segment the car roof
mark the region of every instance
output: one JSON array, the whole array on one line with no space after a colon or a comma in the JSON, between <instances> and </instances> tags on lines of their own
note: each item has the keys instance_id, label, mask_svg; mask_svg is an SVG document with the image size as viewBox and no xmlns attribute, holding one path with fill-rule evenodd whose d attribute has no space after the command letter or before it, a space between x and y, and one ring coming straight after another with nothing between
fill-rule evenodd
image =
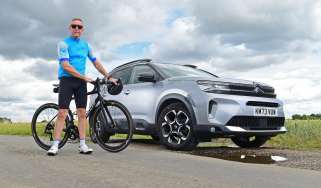
<instances>
[{"instance_id":1,"label":"car roof","mask_svg":"<svg viewBox=\"0 0 321 188\"><path fill-rule=\"evenodd\" d=\"M129 67L135 65L144 63L144 64L152 62L152 59L139 59L137 60L131 61L116 67L113 71L115 70L122 69L122 68Z\"/></svg>"},{"instance_id":2,"label":"car roof","mask_svg":"<svg viewBox=\"0 0 321 188\"><path fill-rule=\"evenodd\" d=\"M126 63L119 66L118 66L111 71L112 72L119 71L117 70L121 69L134 66L134 65L145 64L159 64L152 61L154 60L150 59L147 59L147 58L145 59L140 59L131 61ZM189 67L200 70L204 72L208 73L216 77L218 77L218 76L214 74L209 72L202 69L198 69L199 68L195 65L190 64L187 64L183 65L180 66L184 66ZM176 65L178 64L173 64Z\"/></svg>"}]
</instances>

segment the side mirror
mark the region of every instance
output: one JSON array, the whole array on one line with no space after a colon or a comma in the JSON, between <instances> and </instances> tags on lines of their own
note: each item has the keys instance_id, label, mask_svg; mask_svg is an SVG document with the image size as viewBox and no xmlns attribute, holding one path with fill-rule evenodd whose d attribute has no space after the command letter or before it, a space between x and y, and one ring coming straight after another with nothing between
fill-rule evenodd
<instances>
[{"instance_id":1,"label":"side mirror","mask_svg":"<svg viewBox=\"0 0 321 188\"><path fill-rule=\"evenodd\" d=\"M140 74L138 77L138 81L147 82L156 82L154 74L148 73L143 73L145 74Z\"/></svg>"}]
</instances>

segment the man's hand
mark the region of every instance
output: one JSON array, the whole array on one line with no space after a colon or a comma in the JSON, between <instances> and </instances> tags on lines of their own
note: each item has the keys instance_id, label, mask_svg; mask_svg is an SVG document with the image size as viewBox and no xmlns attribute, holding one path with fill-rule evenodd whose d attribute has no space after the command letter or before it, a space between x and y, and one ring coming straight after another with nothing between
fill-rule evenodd
<instances>
[{"instance_id":1,"label":"man's hand","mask_svg":"<svg viewBox=\"0 0 321 188\"><path fill-rule=\"evenodd\" d=\"M90 82L89 83L94 81L94 80L88 77L84 77L84 79L86 82Z\"/></svg>"},{"instance_id":2,"label":"man's hand","mask_svg":"<svg viewBox=\"0 0 321 188\"><path fill-rule=\"evenodd\" d=\"M116 85L118 85L117 81L119 80L111 77L110 76L108 80L112 82Z\"/></svg>"}]
</instances>

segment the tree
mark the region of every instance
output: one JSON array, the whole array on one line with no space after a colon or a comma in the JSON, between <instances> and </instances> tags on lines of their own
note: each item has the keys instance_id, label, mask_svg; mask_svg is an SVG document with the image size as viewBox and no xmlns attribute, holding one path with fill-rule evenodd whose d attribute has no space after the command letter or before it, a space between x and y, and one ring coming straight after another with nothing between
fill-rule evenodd
<instances>
[{"instance_id":1,"label":"tree","mask_svg":"<svg viewBox=\"0 0 321 188\"><path fill-rule=\"evenodd\" d=\"M313 113L309 115L303 114L304 115L296 114L292 115L292 119L295 120L321 120L321 114L315 114Z\"/></svg>"},{"instance_id":2,"label":"tree","mask_svg":"<svg viewBox=\"0 0 321 188\"><path fill-rule=\"evenodd\" d=\"M4 117L0 117L0 123L12 123L11 119Z\"/></svg>"}]
</instances>

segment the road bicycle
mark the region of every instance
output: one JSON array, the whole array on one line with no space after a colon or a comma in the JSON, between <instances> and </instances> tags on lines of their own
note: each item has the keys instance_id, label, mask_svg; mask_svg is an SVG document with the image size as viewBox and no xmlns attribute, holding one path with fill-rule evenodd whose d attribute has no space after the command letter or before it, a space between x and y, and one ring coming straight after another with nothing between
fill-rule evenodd
<instances>
[{"instance_id":1,"label":"road bicycle","mask_svg":"<svg viewBox=\"0 0 321 188\"><path fill-rule=\"evenodd\" d=\"M105 100L101 93L107 88L108 90L115 85L111 82L105 79L100 79L98 78L94 81L90 83L94 85L94 89L86 94L89 95L97 94L95 101L86 114L86 118L89 119L89 133L91 140L105 150L112 152L118 152L124 150L129 145L133 135L133 121L131 115L126 107L118 101L109 100ZM55 124L57 118L59 107L56 103L46 103L39 107L36 111L33 116L31 125L32 135L36 143L42 148L48 151L53 140L54 140L53 135ZM78 129L74 122L74 114L69 108L67 117L66 117L59 148L62 148L68 140L74 141L79 139L79 134ZM54 92L59 93L59 85L54 83Z\"/></svg>"}]
</instances>

